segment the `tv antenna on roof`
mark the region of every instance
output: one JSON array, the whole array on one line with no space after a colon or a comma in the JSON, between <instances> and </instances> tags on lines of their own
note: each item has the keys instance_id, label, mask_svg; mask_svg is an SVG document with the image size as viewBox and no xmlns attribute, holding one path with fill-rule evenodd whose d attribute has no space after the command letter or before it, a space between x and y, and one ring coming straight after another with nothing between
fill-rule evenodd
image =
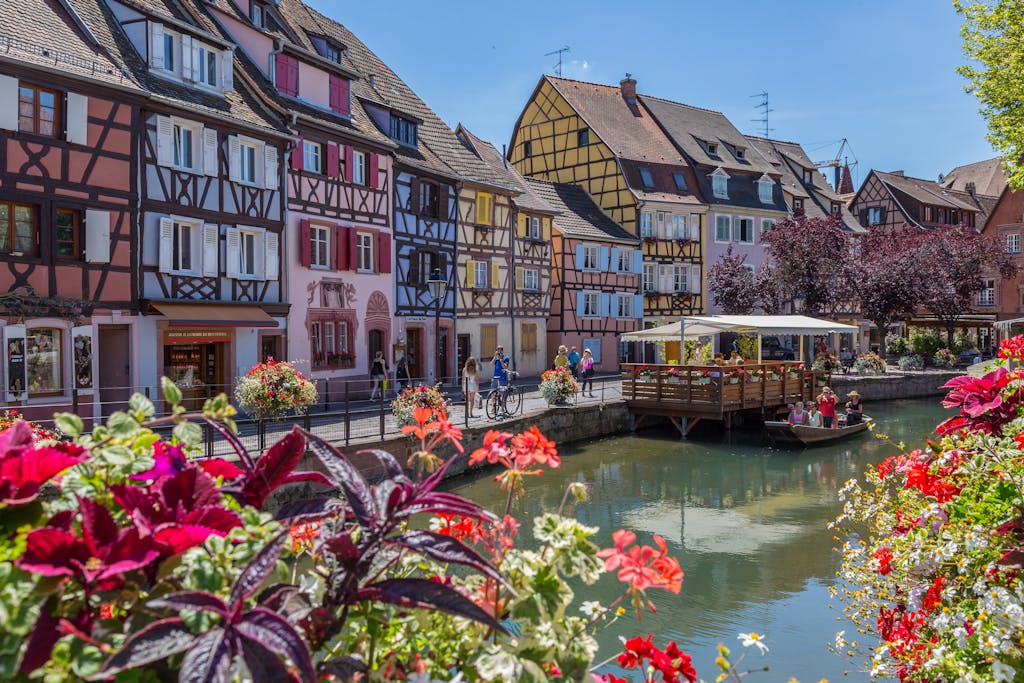
<instances>
[{"instance_id":1,"label":"tv antenna on roof","mask_svg":"<svg viewBox=\"0 0 1024 683\"><path fill-rule=\"evenodd\" d=\"M762 116L750 121L763 125L764 137L768 139L770 132L775 129L769 127L768 114L774 111L769 105L769 99L767 90L762 92L749 96L753 98L759 98L762 100L755 107L762 110Z\"/></svg>"},{"instance_id":2,"label":"tv antenna on roof","mask_svg":"<svg viewBox=\"0 0 1024 683\"><path fill-rule=\"evenodd\" d=\"M566 45L559 49L545 54L544 56L549 56L558 55L558 62L555 66L555 72L558 77L562 76L563 53L566 53L570 51L570 47Z\"/></svg>"}]
</instances>

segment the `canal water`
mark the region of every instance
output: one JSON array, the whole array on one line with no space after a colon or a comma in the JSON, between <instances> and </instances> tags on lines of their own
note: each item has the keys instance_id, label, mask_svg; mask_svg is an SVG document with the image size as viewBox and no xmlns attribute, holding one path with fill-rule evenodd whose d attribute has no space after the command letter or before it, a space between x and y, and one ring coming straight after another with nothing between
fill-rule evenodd
<instances>
[{"instance_id":1,"label":"canal water","mask_svg":"<svg viewBox=\"0 0 1024 683\"><path fill-rule=\"evenodd\" d=\"M860 639L828 594L839 565L832 534L825 526L842 509L836 492L848 479L859 476L866 467L896 452L894 447L868 434L830 445L801 450L768 448L760 432L737 430L728 435L707 430L684 443L673 432L649 430L560 449L562 467L527 479L527 497L517 503L516 513L522 523L539 512L556 510L568 482L582 481L593 485L592 500L575 508L580 521L601 527L596 544L609 548L613 531L624 527L636 532L640 543L652 544L652 533L666 538L670 554L678 558L685 574L680 595L651 590L658 611L637 622L632 612L599 634L601 659L619 650L619 638L653 633L660 648L673 639L692 656L700 678L713 681L717 675L715 647L721 641L737 656L742 649L736 634L753 631L763 635L770 650L764 657L749 651L741 668L770 666L771 672L754 674L752 681L775 682L794 676L803 682L821 680L869 681L858 663L830 653L826 645L844 628L848 639ZM883 434L918 447L946 415L936 399L895 401L866 406ZM505 500L488 474L454 480L449 489L501 512ZM596 585L585 589L587 599L598 599L607 605L621 594L622 584L608 574ZM531 526L523 523L523 540L529 538Z\"/></svg>"}]
</instances>

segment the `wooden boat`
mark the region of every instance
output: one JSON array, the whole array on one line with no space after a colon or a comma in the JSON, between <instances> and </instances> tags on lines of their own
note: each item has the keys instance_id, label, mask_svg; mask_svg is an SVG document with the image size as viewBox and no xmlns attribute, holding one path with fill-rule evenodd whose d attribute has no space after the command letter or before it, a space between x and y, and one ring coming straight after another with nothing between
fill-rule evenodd
<instances>
[{"instance_id":1,"label":"wooden boat","mask_svg":"<svg viewBox=\"0 0 1024 683\"><path fill-rule=\"evenodd\" d=\"M871 418L865 415L862 422L854 425L844 426L835 429L829 428L810 427L803 425L792 425L785 421L766 421L765 425L770 439L774 442L786 444L801 444L805 446L819 445L846 438L867 431L871 422Z\"/></svg>"}]
</instances>

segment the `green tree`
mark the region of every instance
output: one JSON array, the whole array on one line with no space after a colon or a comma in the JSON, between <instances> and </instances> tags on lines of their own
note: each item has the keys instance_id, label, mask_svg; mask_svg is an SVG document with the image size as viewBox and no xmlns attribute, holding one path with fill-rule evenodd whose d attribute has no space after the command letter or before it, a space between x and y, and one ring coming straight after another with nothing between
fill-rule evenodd
<instances>
[{"instance_id":1,"label":"green tree","mask_svg":"<svg viewBox=\"0 0 1024 683\"><path fill-rule=\"evenodd\" d=\"M989 131L988 138L1003 158L1009 173L1009 184L1016 189L1024 189L1024 109L1021 105L1024 100L1024 27L1024 0L987 0L972 2L954 0L954 6L965 19L961 30L965 55L976 62L959 67L958 72L970 81L966 89L979 98L982 113L987 119Z\"/></svg>"}]
</instances>

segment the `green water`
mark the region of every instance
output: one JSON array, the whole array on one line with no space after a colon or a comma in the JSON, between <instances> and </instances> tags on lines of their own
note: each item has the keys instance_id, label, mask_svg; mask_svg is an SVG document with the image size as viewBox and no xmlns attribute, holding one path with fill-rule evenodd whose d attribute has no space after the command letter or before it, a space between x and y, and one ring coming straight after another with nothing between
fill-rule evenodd
<instances>
[{"instance_id":1,"label":"green water","mask_svg":"<svg viewBox=\"0 0 1024 683\"><path fill-rule=\"evenodd\" d=\"M634 530L642 543L651 544L651 534L661 534L686 573L681 594L651 591L659 612L645 614L639 624L631 614L600 634L600 659L617 652L619 636L653 633L660 648L672 639L693 656L700 677L712 681L718 672L714 664L716 643L723 642L739 655L738 633L754 631L764 635L770 651L764 658L749 652L743 668L770 665L771 672L755 674L751 681L783 681L794 675L804 683L822 679L868 681L867 673L856 670L860 663L831 654L825 646L843 628L848 639L857 635L827 594L838 567L832 534L825 526L841 508L836 491L849 479L896 451L869 434L812 449L784 450L766 447L759 432L738 430L729 435L706 429L683 444L673 432L652 430L561 449L562 467L527 480L527 497L515 510L522 522L541 511L556 510L568 481L584 481L593 485L593 498L575 509L580 521L601 527L597 545L610 546L612 531L622 527ZM935 399L890 402L866 406L881 431L896 440L919 446L946 414ZM454 481L450 489L501 512L505 501L488 475ZM600 599L606 605L621 594L621 583L607 575L596 585L586 589L586 599Z\"/></svg>"}]
</instances>

